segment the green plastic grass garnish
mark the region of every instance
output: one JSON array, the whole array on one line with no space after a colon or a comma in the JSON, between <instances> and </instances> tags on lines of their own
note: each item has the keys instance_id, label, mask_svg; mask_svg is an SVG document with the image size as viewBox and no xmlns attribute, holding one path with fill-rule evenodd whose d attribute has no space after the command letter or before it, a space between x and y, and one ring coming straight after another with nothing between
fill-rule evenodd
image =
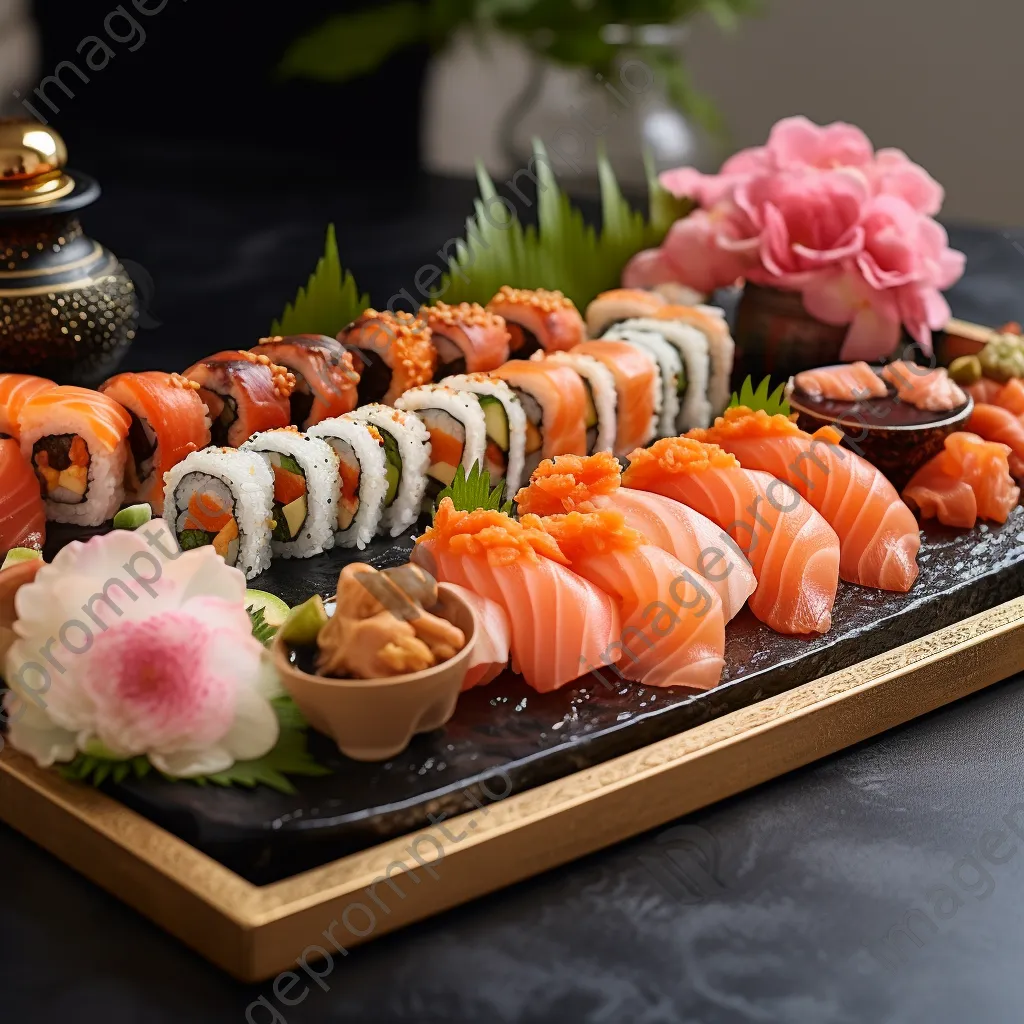
<instances>
[{"instance_id":1,"label":"green plastic grass garnish","mask_svg":"<svg viewBox=\"0 0 1024 1024\"><path fill-rule=\"evenodd\" d=\"M265 621L265 612L263 608L255 608L251 605L247 609L252 625L253 636L264 646L269 646L277 632L278 627L272 626Z\"/></svg>"},{"instance_id":2,"label":"green plastic grass garnish","mask_svg":"<svg viewBox=\"0 0 1024 1024\"><path fill-rule=\"evenodd\" d=\"M479 509L498 511L508 515L512 514L512 502L504 500L505 485L503 481L492 489L488 471L481 468L478 462L474 464L468 475L462 465L458 466L452 484L440 491L437 497L437 506L445 496L451 499L456 510L465 511L473 511Z\"/></svg>"},{"instance_id":3,"label":"green plastic grass garnish","mask_svg":"<svg viewBox=\"0 0 1024 1024\"><path fill-rule=\"evenodd\" d=\"M791 413L790 407L784 396L785 390L785 384L781 384L770 392L771 383L770 377L766 376L755 389L752 383L752 379L749 375L744 381L738 394L734 392L728 408L733 408L742 406L754 410L763 410L769 415L781 414L788 417Z\"/></svg>"},{"instance_id":4,"label":"green plastic grass garnish","mask_svg":"<svg viewBox=\"0 0 1024 1024\"><path fill-rule=\"evenodd\" d=\"M330 224L327 229L325 249L305 287L300 287L294 301L287 305L281 318L274 321L271 329L272 335L318 334L333 337L370 306L369 296L360 292L352 275L341 266L334 224Z\"/></svg>"}]
</instances>

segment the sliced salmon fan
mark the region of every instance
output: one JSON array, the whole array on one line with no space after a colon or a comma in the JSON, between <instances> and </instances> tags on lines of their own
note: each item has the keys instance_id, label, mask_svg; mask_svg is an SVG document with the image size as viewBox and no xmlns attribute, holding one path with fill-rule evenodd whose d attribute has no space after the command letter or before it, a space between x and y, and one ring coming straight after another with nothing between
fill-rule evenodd
<instances>
[{"instance_id":1,"label":"sliced salmon fan","mask_svg":"<svg viewBox=\"0 0 1024 1024\"><path fill-rule=\"evenodd\" d=\"M840 540L840 577L848 582L879 589L906 593L918 577L919 528L915 516L883 474L860 456L840 447L843 435L829 426L809 435L783 414L771 416L764 411L737 407L729 409L709 429L691 431L688 436L717 445L736 456L744 468L766 472L790 485L819 512L835 531Z\"/></svg>"},{"instance_id":2,"label":"sliced salmon fan","mask_svg":"<svg viewBox=\"0 0 1024 1024\"><path fill-rule=\"evenodd\" d=\"M750 561L758 586L748 603L755 616L778 632L788 634L824 633L831 627L831 615L839 580L840 546L838 537L822 516L789 485L766 473L742 468L736 457L715 445L684 437L661 439L649 449L639 449L630 455L631 463L621 478L626 486L652 491L681 502L702 513L726 531Z\"/></svg>"},{"instance_id":3,"label":"sliced salmon fan","mask_svg":"<svg viewBox=\"0 0 1024 1024\"><path fill-rule=\"evenodd\" d=\"M724 666L725 624L720 597L703 579L665 551L644 543L643 535L627 526L621 512L609 510L588 513L574 512L542 518L526 514L522 525L544 531L552 536L576 573L616 599L621 620L620 657L612 672L625 679L659 687L680 686L704 691L718 685ZM608 683L607 672L598 675Z\"/></svg>"},{"instance_id":4,"label":"sliced salmon fan","mask_svg":"<svg viewBox=\"0 0 1024 1024\"><path fill-rule=\"evenodd\" d=\"M690 507L655 493L621 487L621 471L618 461L608 453L598 453L590 457L563 456L543 462L533 474L530 485L519 492L516 499L520 512L546 516L573 511L615 510L623 515L627 526L639 532L647 543L663 550L703 578L719 595L726 621L730 621L743 607L757 586L752 568L730 537L716 524Z\"/></svg>"},{"instance_id":5,"label":"sliced salmon fan","mask_svg":"<svg viewBox=\"0 0 1024 1024\"><path fill-rule=\"evenodd\" d=\"M552 691L593 670L615 662L621 657L619 612L611 597L567 567L567 560L554 540L545 531L530 528L499 512L484 510L465 512L456 510L450 498L441 499L433 524L417 542L412 558L442 582L456 584L497 603L505 612L510 622L512 667L538 692Z\"/></svg>"}]
</instances>

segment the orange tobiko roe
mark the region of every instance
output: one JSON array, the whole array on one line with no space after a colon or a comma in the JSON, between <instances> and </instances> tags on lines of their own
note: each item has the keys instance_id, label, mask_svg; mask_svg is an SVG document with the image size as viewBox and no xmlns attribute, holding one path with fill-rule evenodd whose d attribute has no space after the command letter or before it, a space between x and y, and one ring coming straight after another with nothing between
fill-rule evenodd
<instances>
[{"instance_id":1,"label":"orange tobiko roe","mask_svg":"<svg viewBox=\"0 0 1024 1024\"><path fill-rule=\"evenodd\" d=\"M451 498L442 499L435 515L433 524L416 543L432 544L438 552L447 552L461 556L485 556L491 566L507 566L521 560L533 562L541 556L567 566L568 561L553 538L541 529L527 527L504 513L493 510L478 509L471 512L456 510Z\"/></svg>"},{"instance_id":2,"label":"orange tobiko roe","mask_svg":"<svg viewBox=\"0 0 1024 1024\"><path fill-rule=\"evenodd\" d=\"M610 494L621 485L621 470L617 459L609 452L602 452L589 456L565 455L542 461L532 475L529 485L518 492L515 499L521 513L531 513L542 516L553 515L584 508L596 496Z\"/></svg>"},{"instance_id":3,"label":"orange tobiko roe","mask_svg":"<svg viewBox=\"0 0 1024 1024\"><path fill-rule=\"evenodd\" d=\"M810 436L796 424L796 415L789 417L782 414L770 415L762 409L755 410L742 406L727 408L722 416L718 417L711 428L694 428L684 436L703 442L716 444L721 440L757 439L775 437ZM843 435L833 427L826 426L819 429L813 436L829 443L840 444Z\"/></svg>"},{"instance_id":4,"label":"orange tobiko roe","mask_svg":"<svg viewBox=\"0 0 1024 1024\"><path fill-rule=\"evenodd\" d=\"M624 514L615 510L602 510L590 512L575 511L565 514L555 514L541 518L533 514L524 515L522 522L523 527L542 530L554 539L571 564L581 559L591 556L633 551L647 542L640 532L626 525Z\"/></svg>"},{"instance_id":5,"label":"orange tobiko roe","mask_svg":"<svg viewBox=\"0 0 1024 1024\"><path fill-rule=\"evenodd\" d=\"M739 461L732 455L714 444L704 442L687 437L662 438L649 448L638 448L628 456L630 465L622 475L622 485L629 487L636 483L643 490L643 483L665 475L693 474L715 469L735 469L740 467Z\"/></svg>"}]
</instances>

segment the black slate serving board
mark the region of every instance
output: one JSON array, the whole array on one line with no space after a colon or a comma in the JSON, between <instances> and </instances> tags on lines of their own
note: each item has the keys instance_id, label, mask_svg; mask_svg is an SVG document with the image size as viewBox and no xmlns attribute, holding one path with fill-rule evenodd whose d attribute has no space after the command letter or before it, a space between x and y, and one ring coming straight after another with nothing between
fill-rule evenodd
<instances>
[{"instance_id":1,"label":"black slate serving board","mask_svg":"<svg viewBox=\"0 0 1024 1024\"><path fill-rule=\"evenodd\" d=\"M891 649L1024 593L1024 508L1017 507L1005 525L959 532L929 523L924 532L920 577L909 594L892 594L841 583L830 632L814 639L780 636L743 611L727 628L726 669L720 687L701 694L624 684L614 689L591 675L553 694L539 695L512 673L462 696L454 717L443 730L417 737L403 755L383 764L361 764L343 757L329 739L311 732L311 750L334 774L322 778L294 780L298 793L290 797L268 789L223 789L168 782L156 777L104 785L108 793L255 883L264 885L390 838L429 826L428 815L450 817L512 791L519 792L619 755ZM341 565L358 559L382 568L407 561L412 545L411 534L392 540L378 540L364 552L338 551L303 561L278 560L250 586L276 593L293 605L315 593L332 595Z\"/></svg>"}]
</instances>

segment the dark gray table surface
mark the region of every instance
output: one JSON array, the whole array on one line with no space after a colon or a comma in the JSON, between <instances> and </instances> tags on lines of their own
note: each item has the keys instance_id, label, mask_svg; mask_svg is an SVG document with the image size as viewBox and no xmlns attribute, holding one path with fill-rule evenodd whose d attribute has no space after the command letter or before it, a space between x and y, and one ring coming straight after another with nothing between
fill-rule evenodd
<instances>
[{"instance_id":1,"label":"dark gray table surface","mask_svg":"<svg viewBox=\"0 0 1024 1024\"><path fill-rule=\"evenodd\" d=\"M1020 775L1024 721L1024 676L1016 678L909 725L669 826L351 952L295 1006L283 1006L270 987L237 985L154 926L6 828L0 825L0 1021L15 1024L219 1024L230 1021L340 1022L670 1024L725 1022L958 1024L1021 1021L1024 1004L1024 783ZM146 298L147 322L128 366L179 369L214 348L251 344L311 267L328 218L338 222L344 259L379 302L403 287L460 228L471 195L466 183L422 180L394 193L342 190L198 192L189 177L145 186L107 180L107 193L86 226L132 264ZM960 228L952 239L969 254L969 274L951 296L957 316L993 323L1024 318L1024 258L1012 234Z\"/></svg>"}]
</instances>

